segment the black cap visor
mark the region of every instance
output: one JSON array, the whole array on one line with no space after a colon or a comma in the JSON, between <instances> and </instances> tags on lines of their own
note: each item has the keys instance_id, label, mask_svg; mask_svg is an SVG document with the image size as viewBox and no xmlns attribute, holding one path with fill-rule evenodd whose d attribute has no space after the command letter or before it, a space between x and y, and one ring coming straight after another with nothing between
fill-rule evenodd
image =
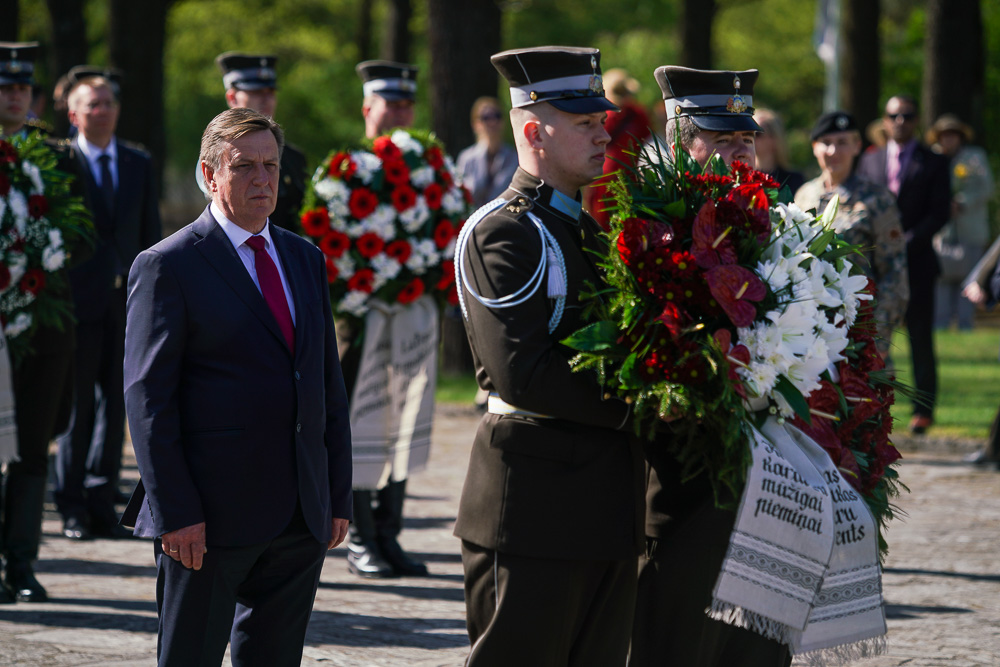
<instances>
[{"instance_id":1,"label":"black cap visor","mask_svg":"<svg viewBox=\"0 0 1000 667\"><path fill-rule=\"evenodd\" d=\"M721 114L696 114L688 115L694 125L703 130L717 132L764 132L751 115L723 113Z\"/></svg>"},{"instance_id":2,"label":"black cap visor","mask_svg":"<svg viewBox=\"0 0 1000 667\"><path fill-rule=\"evenodd\" d=\"M406 100L413 101L415 98L415 94L411 92L395 90L382 89L371 94L381 97L387 101L393 102L394 101Z\"/></svg>"},{"instance_id":3,"label":"black cap visor","mask_svg":"<svg viewBox=\"0 0 1000 667\"><path fill-rule=\"evenodd\" d=\"M594 95L590 96L586 96L545 100L540 100L549 104L562 111L574 114L584 114L595 113L605 111L620 111L619 107L614 104L601 95Z\"/></svg>"}]
</instances>

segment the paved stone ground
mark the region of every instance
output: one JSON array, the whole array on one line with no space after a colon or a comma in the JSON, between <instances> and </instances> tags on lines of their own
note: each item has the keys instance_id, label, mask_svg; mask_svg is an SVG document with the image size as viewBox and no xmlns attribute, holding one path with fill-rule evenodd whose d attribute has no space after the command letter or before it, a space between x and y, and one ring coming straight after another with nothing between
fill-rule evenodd
<instances>
[{"instance_id":1,"label":"paved stone ground","mask_svg":"<svg viewBox=\"0 0 1000 667\"><path fill-rule=\"evenodd\" d=\"M901 475L913 491L899 502L909 516L890 530L891 549L884 580L890 633L889 654L857 663L863 667L963 667L1000 665L1000 474L960 464L960 456L975 444L924 440L902 442L906 456ZM459 545L451 532L477 414L469 410L448 406L439 409L431 465L411 480L403 545L428 563L432 577L367 582L347 574L343 547L329 553L307 636L303 665L330 667L448 667L461 665L467 651ZM0 666L92 666L147 667L155 664L156 624L152 548L149 542L100 540L76 544L60 537L60 524L50 504L45 521L39 576L54 600L48 604L0 606ZM135 479L134 466L128 466L128 477Z\"/></svg>"}]
</instances>

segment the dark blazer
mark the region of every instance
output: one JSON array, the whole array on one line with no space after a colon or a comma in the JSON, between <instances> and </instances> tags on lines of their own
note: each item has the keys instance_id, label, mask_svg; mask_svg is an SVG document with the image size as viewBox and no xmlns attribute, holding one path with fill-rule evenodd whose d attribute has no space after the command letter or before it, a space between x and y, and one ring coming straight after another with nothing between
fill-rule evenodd
<instances>
[{"instance_id":1,"label":"dark blazer","mask_svg":"<svg viewBox=\"0 0 1000 667\"><path fill-rule=\"evenodd\" d=\"M911 281L932 283L939 272L939 264L932 245L933 235L946 224L950 216L951 187L948 160L918 142L902 177L897 199L902 227L907 236L908 263ZM887 187L887 150L883 148L865 153L861 156L857 172L862 178Z\"/></svg>"},{"instance_id":2,"label":"dark blazer","mask_svg":"<svg viewBox=\"0 0 1000 667\"><path fill-rule=\"evenodd\" d=\"M146 152L116 139L118 180L113 212L109 210L85 155L74 146L73 152L86 185L89 206L94 220L96 239L93 255L86 261L70 270L76 317L80 321L101 319L106 311L116 275L126 275L137 254L160 240L162 234L152 158Z\"/></svg>"},{"instance_id":3,"label":"dark blazer","mask_svg":"<svg viewBox=\"0 0 1000 667\"><path fill-rule=\"evenodd\" d=\"M128 421L142 482L129 504L123 524L135 515L135 535L148 538L205 521L208 545L243 546L268 541L286 528L298 502L310 531L321 543L330 540L332 518L351 518L351 446L347 400L338 357L323 254L294 234L271 225L271 235L284 268L295 305L295 353L293 359L276 321L221 226L207 208L200 218L138 256L129 275L125 361L125 390Z\"/></svg>"},{"instance_id":4,"label":"dark blazer","mask_svg":"<svg viewBox=\"0 0 1000 667\"><path fill-rule=\"evenodd\" d=\"M469 315L466 325L480 386L518 408L554 418L486 414L477 429L454 534L481 547L524 556L581 560L631 558L642 549L642 451L630 433L629 406L617 399L606 400L594 372L573 372L568 362L575 353L558 342L583 325L581 292L586 283L600 284L594 260L583 248L598 249L598 224L587 214L574 221L547 207L554 191L519 168L503 197L510 201L476 225L465 256L470 281L480 295L494 298L515 292L529 281L542 255L538 231L527 217L529 211L537 215L557 240L565 257L568 291L565 312L554 334L547 332L553 306L545 283L528 302L508 309L489 309L464 292Z\"/></svg>"}]
</instances>

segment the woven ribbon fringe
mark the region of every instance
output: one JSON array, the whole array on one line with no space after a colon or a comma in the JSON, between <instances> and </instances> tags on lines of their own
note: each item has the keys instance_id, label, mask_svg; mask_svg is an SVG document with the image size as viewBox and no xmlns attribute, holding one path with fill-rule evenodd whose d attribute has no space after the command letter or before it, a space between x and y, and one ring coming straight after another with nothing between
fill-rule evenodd
<instances>
[{"instance_id":1,"label":"woven ribbon fringe","mask_svg":"<svg viewBox=\"0 0 1000 667\"><path fill-rule=\"evenodd\" d=\"M5 336L0 328L0 465L19 460L17 438L16 415L12 381L12 370Z\"/></svg>"}]
</instances>

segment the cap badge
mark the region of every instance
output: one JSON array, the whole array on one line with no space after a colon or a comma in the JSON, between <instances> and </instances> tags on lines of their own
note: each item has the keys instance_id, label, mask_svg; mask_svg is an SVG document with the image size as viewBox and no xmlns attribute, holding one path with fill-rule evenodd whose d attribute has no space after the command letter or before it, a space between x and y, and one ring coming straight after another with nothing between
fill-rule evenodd
<instances>
[{"instance_id":1,"label":"cap badge","mask_svg":"<svg viewBox=\"0 0 1000 667\"><path fill-rule=\"evenodd\" d=\"M730 113L743 113L748 108L743 98L739 93L741 86L741 82L739 76L734 76L733 85L736 91L733 96L728 99L726 107Z\"/></svg>"},{"instance_id":2,"label":"cap badge","mask_svg":"<svg viewBox=\"0 0 1000 667\"><path fill-rule=\"evenodd\" d=\"M12 49L10 53L11 53L11 58L12 60L16 60L17 56L17 51L16 49Z\"/></svg>"},{"instance_id":3,"label":"cap badge","mask_svg":"<svg viewBox=\"0 0 1000 667\"><path fill-rule=\"evenodd\" d=\"M590 77L590 82L589 89L593 92L597 94L603 95L604 91L602 77L596 74Z\"/></svg>"},{"instance_id":4,"label":"cap badge","mask_svg":"<svg viewBox=\"0 0 1000 667\"><path fill-rule=\"evenodd\" d=\"M404 68L401 72L401 77L404 79L408 79L410 74L409 70L405 69Z\"/></svg>"},{"instance_id":5,"label":"cap badge","mask_svg":"<svg viewBox=\"0 0 1000 667\"><path fill-rule=\"evenodd\" d=\"M8 63L7 69L10 73L15 74L19 73L22 69L22 64L18 61L14 60Z\"/></svg>"},{"instance_id":6,"label":"cap badge","mask_svg":"<svg viewBox=\"0 0 1000 667\"><path fill-rule=\"evenodd\" d=\"M261 59L260 57L260 66L261 68L265 68L267 66L267 62L266 58L262 57Z\"/></svg>"},{"instance_id":7,"label":"cap badge","mask_svg":"<svg viewBox=\"0 0 1000 667\"><path fill-rule=\"evenodd\" d=\"M838 128L842 130L846 128L848 124L848 118L842 115L837 117L835 123Z\"/></svg>"}]
</instances>

